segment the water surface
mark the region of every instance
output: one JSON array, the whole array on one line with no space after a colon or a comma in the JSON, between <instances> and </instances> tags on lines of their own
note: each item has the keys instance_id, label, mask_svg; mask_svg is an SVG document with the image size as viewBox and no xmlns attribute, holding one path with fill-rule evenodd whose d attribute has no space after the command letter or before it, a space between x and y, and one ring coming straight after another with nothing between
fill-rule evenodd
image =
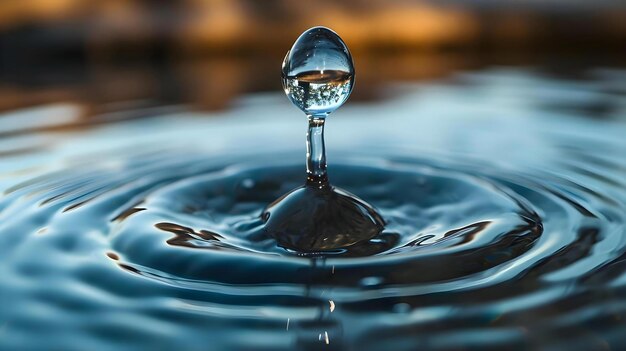
<instances>
[{"instance_id":1,"label":"water surface","mask_svg":"<svg viewBox=\"0 0 626 351\"><path fill-rule=\"evenodd\" d=\"M230 110L208 113L193 112L182 107L152 110L148 118L81 127L82 105L62 103L6 112L0 116L0 190L0 301L0 348L5 350L80 349L288 350L542 349L569 350L621 349L626 340L626 71L595 68L576 80L544 76L538 70L493 68L426 83L384 87L388 100L374 103L351 103L338 110L327 123L328 172L333 184L355 194L375 207L388 223L383 233L364 243L321 255L288 250L256 232L264 206L304 182L304 119L279 92L244 96Z\"/></svg>"}]
</instances>

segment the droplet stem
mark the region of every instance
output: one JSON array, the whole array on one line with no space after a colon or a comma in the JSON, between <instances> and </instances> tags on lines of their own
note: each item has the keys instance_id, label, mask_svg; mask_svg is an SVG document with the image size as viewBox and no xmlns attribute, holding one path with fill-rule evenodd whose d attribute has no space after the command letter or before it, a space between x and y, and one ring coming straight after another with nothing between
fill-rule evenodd
<instances>
[{"instance_id":1,"label":"droplet stem","mask_svg":"<svg viewBox=\"0 0 626 351\"><path fill-rule=\"evenodd\" d=\"M324 125L326 115L318 116L310 115L308 116L307 149L307 163L307 184L322 187L326 186L328 181L324 139Z\"/></svg>"}]
</instances>

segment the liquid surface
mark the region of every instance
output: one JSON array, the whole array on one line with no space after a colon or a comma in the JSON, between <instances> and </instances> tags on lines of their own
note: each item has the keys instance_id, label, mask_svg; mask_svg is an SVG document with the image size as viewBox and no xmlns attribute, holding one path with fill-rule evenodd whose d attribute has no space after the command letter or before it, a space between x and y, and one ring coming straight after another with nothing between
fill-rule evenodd
<instances>
[{"instance_id":1,"label":"liquid surface","mask_svg":"<svg viewBox=\"0 0 626 351\"><path fill-rule=\"evenodd\" d=\"M626 78L625 71L596 69L587 73L587 79L575 80L545 77L532 70L497 69L459 75L448 81L388 88L396 98L374 104L350 104L337 113L327 134L330 163L327 169L333 184L375 206L386 223L385 230L362 242L315 256L291 250L260 231L265 206L303 183L303 124L281 94L250 96L233 109L202 118L196 113L182 112L82 129L68 128L79 121L77 106L69 104L39 107L1 114L0 213L0 301L0 350L42 350L54 345L58 350L145 349L218 350L436 350L481 349L619 350L626 342Z\"/></svg>"}]
</instances>

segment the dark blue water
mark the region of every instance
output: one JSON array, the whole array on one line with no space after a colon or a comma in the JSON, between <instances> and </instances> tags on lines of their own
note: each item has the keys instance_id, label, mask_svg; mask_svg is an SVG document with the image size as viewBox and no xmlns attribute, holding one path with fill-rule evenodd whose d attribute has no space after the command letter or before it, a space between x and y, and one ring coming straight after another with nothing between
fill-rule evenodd
<instances>
[{"instance_id":1,"label":"dark blue water","mask_svg":"<svg viewBox=\"0 0 626 351\"><path fill-rule=\"evenodd\" d=\"M493 69L458 75L445 81L391 86L385 91L395 98L375 103L351 103L334 113L327 123L328 174L333 184L374 205L387 224L381 234L343 249L316 254L293 251L258 231L265 206L305 181L303 122L280 93L245 97L228 111L208 114L186 112L154 114L154 118L106 124L83 129L63 128L79 122L80 106L61 104L5 113L0 116L0 188L3 192L0 201L0 350L411 350L530 350L621 350L626 341L626 71L594 69L582 81L547 77L529 69Z\"/></svg>"}]
</instances>

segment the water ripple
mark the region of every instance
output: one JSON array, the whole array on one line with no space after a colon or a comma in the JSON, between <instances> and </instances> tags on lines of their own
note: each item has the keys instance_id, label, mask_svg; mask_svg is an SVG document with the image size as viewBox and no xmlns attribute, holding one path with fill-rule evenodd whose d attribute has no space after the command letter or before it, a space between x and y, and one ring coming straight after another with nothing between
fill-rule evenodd
<instances>
[{"instance_id":1,"label":"water ripple","mask_svg":"<svg viewBox=\"0 0 626 351\"><path fill-rule=\"evenodd\" d=\"M604 96L623 104L623 94L603 95L602 80L591 86L574 86L578 99L570 98L568 83L511 72L496 71L466 76L468 86L434 85L415 87L407 95L370 109L371 123L384 113L385 125L354 124L364 114L360 105L328 122L331 182L362 198L377 208L388 224L381 235L342 250L307 256L284 249L259 231L261 210L270 202L305 181L302 159L298 126L251 121L246 105L233 113L244 118L207 121L177 116L127 122L74 134L51 151L52 162L23 170L19 164L4 165L0 209L0 252L2 256L0 298L7 303L0 312L1 347L37 350L41 339L65 349L204 349L208 344L217 349L435 349L598 349L623 345L626 315L626 142L624 121L580 119L590 110L579 106ZM536 103L532 87L545 83L552 104ZM290 114L279 104L267 103L265 114ZM436 112L439 120L415 120L414 115L429 116ZM268 138L284 133L286 139L268 143ZM333 137L333 129L355 132ZM38 147L20 157L37 157ZM176 143L175 135L184 135L188 143ZM483 116L509 113L509 119ZM477 101L463 99L470 89ZM572 108L578 116L562 119ZM71 115L57 123L69 123Z\"/></svg>"}]
</instances>

